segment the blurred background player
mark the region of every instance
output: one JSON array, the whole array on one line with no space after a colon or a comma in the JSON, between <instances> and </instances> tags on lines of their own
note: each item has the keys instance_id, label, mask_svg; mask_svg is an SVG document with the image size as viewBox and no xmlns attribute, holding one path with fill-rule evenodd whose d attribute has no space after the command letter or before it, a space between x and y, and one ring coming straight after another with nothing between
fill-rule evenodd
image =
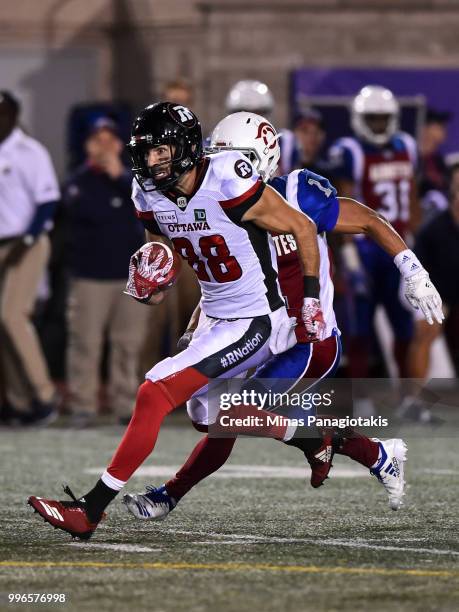
<instances>
[{"instance_id":1,"label":"blurred background player","mask_svg":"<svg viewBox=\"0 0 459 612\"><path fill-rule=\"evenodd\" d=\"M339 139L332 147L330 152L336 185L340 195L356 198L375 210L386 218L404 239L418 221L419 211L415 183L415 175L417 160L416 144L411 136L398 130L399 120L399 104L390 90L379 86L365 86L354 99L351 110L351 120L354 136ZM383 305L394 334L393 352L400 377L407 377L406 361L409 344L413 331L412 315L399 301L399 274L390 257L378 246L362 235L344 245L343 252L344 265L350 269L358 280L354 287L350 311L350 326L348 346L349 373L352 378L364 378L369 375L373 333L373 322L376 306ZM363 416L373 410L368 400L362 398L362 402L356 402L356 409Z\"/></svg>"},{"instance_id":2,"label":"blurred background player","mask_svg":"<svg viewBox=\"0 0 459 612\"><path fill-rule=\"evenodd\" d=\"M435 216L431 221L425 224L417 236L414 250L421 261L429 270L432 280L435 284L443 300L446 319L443 327L447 343L457 376L459 369L459 284L457 280L459 276L459 164L451 169L449 193L449 208ZM426 380L428 374L432 344L442 331L440 326L436 321L431 327L415 313L415 333L409 350L408 371L409 377L420 383ZM427 403L419 392L406 397L399 410L399 416L424 422L430 422L434 419Z\"/></svg>"},{"instance_id":3,"label":"blurred background player","mask_svg":"<svg viewBox=\"0 0 459 612\"><path fill-rule=\"evenodd\" d=\"M270 89L265 83L255 80L241 80L234 84L229 91L226 97L225 105L227 113L233 113L242 111L251 112L265 117L269 120L272 120L272 114L274 110L274 98ZM299 152L295 137L291 130L283 129L279 131L279 140L281 151L281 155L278 173L280 175L288 173L292 170L299 167Z\"/></svg>"},{"instance_id":4,"label":"blurred background player","mask_svg":"<svg viewBox=\"0 0 459 612\"><path fill-rule=\"evenodd\" d=\"M132 175L123 164L121 157L123 145L114 122L108 118L101 118L91 125L85 144L87 158L85 164L69 177L63 194L69 218L70 259L69 263L71 278L68 313L69 336L67 373L73 422L77 426L86 426L94 422L97 415L101 357L107 335L109 342L109 402L117 418L122 422L129 420L139 381L139 350L144 337L147 310L123 294L127 278L130 255L144 243L143 227L133 214L131 198Z\"/></svg>"},{"instance_id":5,"label":"blurred background player","mask_svg":"<svg viewBox=\"0 0 459 612\"><path fill-rule=\"evenodd\" d=\"M165 84L161 98L163 100L167 100L188 107L192 107L194 103L194 91L192 86L185 78L177 77L176 79L169 81Z\"/></svg>"},{"instance_id":6,"label":"blurred background player","mask_svg":"<svg viewBox=\"0 0 459 612\"><path fill-rule=\"evenodd\" d=\"M328 160L323 157L326 133L322 115L317 109L312 108L308 108L297 117L294 123L294 134L297 144L299 157L298 164L299 168L306 168L313 172L328 178L330 169Z\"/></svg>"},{"instance_id":7,"label":"blurred background player","mask_svg":"<svg viewBox=\"0 0 459 612\"><path fill-rule=\"evenodd\" d=\"M50 246L47 232L52 228L52 221L60 194L56 175L48 152L39 142L27 135L19 126L20 104L11 93L3 90L0 94L0 338L0 372L2 412L5 420L16 417L27 423L43 424L52 420L57 416L54 403L55 388L51 380L36 331L31 322L39 284L44 275L49 257Z\"/></svg>"},{"instance_id":8,"label":"blurred background player","mask_svg":"<svg viewBox=\"0 0 459 612\"><path fill-rule=\"evenodd\" d=\"M419 187L419 193L423 214L423 221L428 220L437 213L446 210L448 206L448 169L440 149L447 137L447 128L451 113L437 111L431 108L427 110L424 124L421 130L419 141L419 172L420 176Z\"/></svg>"}]
</instances>

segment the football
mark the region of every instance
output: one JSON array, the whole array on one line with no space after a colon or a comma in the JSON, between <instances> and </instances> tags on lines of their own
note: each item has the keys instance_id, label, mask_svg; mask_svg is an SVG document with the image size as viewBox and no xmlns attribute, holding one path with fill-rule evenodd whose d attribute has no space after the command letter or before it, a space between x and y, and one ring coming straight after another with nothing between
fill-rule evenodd
<instances>
[{"instance_id":1,"label":"football","mask_svg":"<svg viewBox=\"0 0 459 612\"><path fill-rule=\"evenodd\" d=\"M132 280L137 294L141 299L146 299L154 293L168 289L173 286L179 276L181 268L181 260L179 255L171 248L164 243L156 242L150 242L143 245L132 258L131 263L135 268L132 276Z\"/></svg>"}]
</instances>

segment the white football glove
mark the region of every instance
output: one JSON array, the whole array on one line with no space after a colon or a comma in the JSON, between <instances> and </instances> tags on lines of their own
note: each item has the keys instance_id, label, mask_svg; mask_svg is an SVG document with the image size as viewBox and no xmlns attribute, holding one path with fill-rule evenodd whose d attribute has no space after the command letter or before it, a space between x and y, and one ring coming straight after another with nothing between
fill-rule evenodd
<instances>
[{"instance_id":1,"label":"white football glove","mask_svg":"<svg viewBox=\"0 0 459 612\"><path fill-rule=\"evenodd\" d=\"M394 259L394 263L398 268L402 276L403 288L403 292L410 305L416 310L420 309L429 324L433 325L433 317L440 325L445 317L442 310L442 300L437 290L431 281L429 275L413 251L406 249L397 255Z\"/></svg>"},{"instance_id":2,"label":"white football glove","mask_svg":"<svg viewBox=\"0 0 459 612\"><path fill-rule=\"evenodd\" d=\"M325 328L325 323L319 298L306 297L303 299L302 314L302 318L306 328L309 337L309 341L312 342L320 341L324 338Z\"/></svg>"},{"instance_id":3,"label":"white football glove","mask_svg":"<svg viewBox=\"0 0 459 612\"><path fill-rule=\"evenodd\" d=\"M444 315L442 309L442 300L437 290L430 279L429 275L425 269L414 275L403 279L404 285L404 293L410 305L415 309L420 309L428 323L432 326L434 318L440 325L444 319Z\"/></svg>"},{"instance_id":4,"label":"white football glove","mask_svg":"<svg viewBox=\"0 0 459 612\"><path fill-rule=\"evenodd\" d=\"M296 323L296 317L289 317L285 308L280 308L270 314L270 316L272 329L269 342L269 348L272 354L277 355L291 348L297 343L295 331Z\"/></svg>"}]
</instances>

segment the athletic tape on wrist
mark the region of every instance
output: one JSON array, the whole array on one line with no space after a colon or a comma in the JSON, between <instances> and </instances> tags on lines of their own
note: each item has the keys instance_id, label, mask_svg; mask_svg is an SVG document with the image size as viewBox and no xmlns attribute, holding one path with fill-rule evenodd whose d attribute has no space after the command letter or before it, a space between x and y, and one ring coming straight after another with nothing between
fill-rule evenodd
<instances>
[{"instance_id":1,"label":"athletic tape on wrist","mask_svg":"<svg viewBox=\"0 0 459 612\"><path fill-rule=\"evenodd\" d=\"M318 278L314 276L303 276L304 297L307 297L319 299L320 288L320 284Z\"/></svg>"},{"instance_id":2,"label":"athletic tape on wrist","mask_svg":"<svg viewBox=\"0 0 459 612\"><path fill-rule=\"evenodd\" d=\"M417 257L413 251L406 249L394 257L394 262L401 274L404 278L408 278L418 273L424 269L422 265Z\"/></svg>"}]
</instances>

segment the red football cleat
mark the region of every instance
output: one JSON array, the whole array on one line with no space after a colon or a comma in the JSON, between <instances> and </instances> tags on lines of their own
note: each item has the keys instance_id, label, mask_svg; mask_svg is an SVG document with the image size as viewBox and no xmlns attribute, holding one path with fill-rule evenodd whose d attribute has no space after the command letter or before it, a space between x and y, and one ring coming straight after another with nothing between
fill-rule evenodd
<instances>
[{"instance_id":1,"label":"red football cleat","mask_svg":"<svg viewBox=\"0 0 459 612\"><path fill-rule=\"evenodd\" d=\"M95 522L91 522L87 514L84 502L75 498L69 487L65 487L64 491L72 497L73 501L61 501L45 499L33 496L29 497L28 503L44 520L55 528L60 529L68 533L73 537L79 538L83 540L89 540L97 527L100 521ZM106 516L104 512L100 520Z\"/></svg>"},{"instance_id":2,"label":"red football cleat","mask_svg":"<svg viewBox=\"0 0 459 612\"><path fill-rule=\"evenodd\" d=\"M305 452L305 456L311 467L311 485L313 488L317 488L322 485L325 479L328 478L328 474L332 466L332 461L334 454L334 450L332 444L332 436L327 435L323 437L323 442L319 449L309 452Z\"/></svg>"}]
</instances>

